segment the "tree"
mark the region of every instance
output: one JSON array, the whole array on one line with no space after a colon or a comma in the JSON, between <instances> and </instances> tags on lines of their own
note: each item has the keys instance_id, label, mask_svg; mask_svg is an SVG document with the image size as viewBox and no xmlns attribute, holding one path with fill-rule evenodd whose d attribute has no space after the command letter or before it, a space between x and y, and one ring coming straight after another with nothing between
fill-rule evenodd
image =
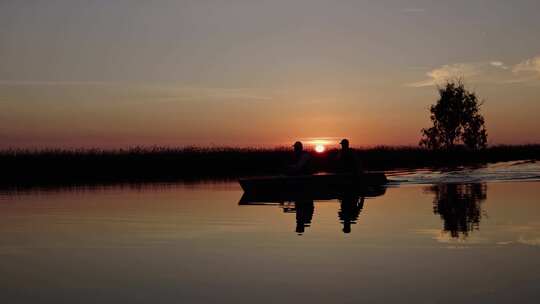
<instances>
[{"instance_id":1,"label":"tree","mask_svg":"<svg viewBox=\"0 0 540 304\"><path fill-rule=\"evenodd\" d=\"M480 109L481 103L475 93L467 90L461 80L456 81L448 81L445 85L438 88L440 98L436 103L430 107L430 118L433 123L432 127L421 130L422 138L419 144L429 149L452 149L458 144L462 144L471 149L475 150L487 147L487 132L484 124L485 120L480 113Z\"/></svg>"}]
</instances>

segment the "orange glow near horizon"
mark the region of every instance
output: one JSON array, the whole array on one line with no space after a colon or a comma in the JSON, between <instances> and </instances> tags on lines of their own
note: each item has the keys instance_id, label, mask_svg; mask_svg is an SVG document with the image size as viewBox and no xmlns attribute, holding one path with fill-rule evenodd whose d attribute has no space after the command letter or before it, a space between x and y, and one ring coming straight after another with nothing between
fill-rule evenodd
<instances>
[{"instance_id":1,"label":"orange glow near horizon","mask_svg":"<svg viewBox=\"0 0 540 304\"><path fill-rule=\"evenodd\" d=\"M321 144L317 144L315 147L315 151L318 153L322 153L326 150L325 146Z\"/></svg>"},{"instance_id":2,"label":"orange glow near horizon","mask_svg":"<svg viewBox=\"0 0 540 304\"><path fill-rule=\"evenodd\" d=\"M299 140L311 151L320 143L327 151L339 148L340 139L347 138L353 148L383 146L418 146L422 129L432 127L429 109L439 98L438 86L449 80L459 79L484 102L481 108L488 134L488 145L540 144L540 39L531 39L539 34L538 0L522 0L508 8L503 0L493 0L497 18L491 17L481 5L469 5L467 15L460 10L449 10L447 1L417 1L419 8L411 9L401 1L344 1L339 6L331 1L251 1L149 1L135 5L119 5L112 1L32 1L0 0L0 55L0 150L19 149L127 149L131 147L176 147L288 148ZM447 40L460 47L459 52L448 47ZM455 27L440 26L459 20ZM500 52L493 52L491 45L500 46Z\"/></svg>"}]
</instances>

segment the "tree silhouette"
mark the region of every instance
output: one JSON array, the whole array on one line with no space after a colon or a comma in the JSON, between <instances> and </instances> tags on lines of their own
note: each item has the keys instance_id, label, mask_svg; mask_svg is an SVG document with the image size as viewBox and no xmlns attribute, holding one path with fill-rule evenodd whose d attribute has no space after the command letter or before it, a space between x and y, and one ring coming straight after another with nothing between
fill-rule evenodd
<instances>
[{"instance_id":1,"label":"tree silhouette","mask_svg":"<svg viewBox=\"0 0 540 304\"><path fill-rule=\"evenodd\" d=\"M479 149L487 147L487 132L484 125L484 117L479 113L481 103L474 92L467 91L461 80L457 81L449 81L443 86L438 88L440 98L436 103L430 107L431 119L434 125L430 128L421 130L422 136L419 145L431 149L451 149L457 144L462 144L471 149Z\"/></svg>"}]
</instances>

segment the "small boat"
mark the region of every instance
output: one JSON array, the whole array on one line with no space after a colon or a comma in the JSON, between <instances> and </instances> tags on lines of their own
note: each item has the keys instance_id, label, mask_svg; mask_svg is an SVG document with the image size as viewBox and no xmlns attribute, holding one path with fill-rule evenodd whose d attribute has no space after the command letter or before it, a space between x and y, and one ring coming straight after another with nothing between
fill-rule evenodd
<instances>
[{"instance_id":1,"label":"small boat","mask_svg":"<svg viewBox=\"0 0 540 304\"><path fill-rule=\"evenodd\" d=\"M318 188L329 189L349 190L369 186L378 186L385 185L388 181L384 173L364 173L357 175L333 174L324 174L306 175L290 176L286 175L278 176L256 177L240 179L239 182L244 192L263 192L286 191L302 191L306 189Z\"/></svg>"},{"instance_id":2,"label":"small boat","mask_svg":"<svg viewBox=\"0 0 540 304\"><path fill-rule=\"evenodd\" d=\"M297 176L274 176L247 178L238 180L244 192L240 203L266 202L273 201L317 200L328 200L351 196L373 197L385 194L385 185L388 181L384 173L377 173L373 172L356 175L332 174L301 175Z\"/></svg>"}]
</instances>

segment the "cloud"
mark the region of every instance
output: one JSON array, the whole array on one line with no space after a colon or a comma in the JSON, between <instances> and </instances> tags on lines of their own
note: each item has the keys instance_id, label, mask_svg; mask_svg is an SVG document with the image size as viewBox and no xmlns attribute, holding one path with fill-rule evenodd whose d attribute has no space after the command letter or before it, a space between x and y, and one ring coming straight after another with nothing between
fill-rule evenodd
<instances>
[{"instance_id":1,"label":"cloud","mask_svg":"<svg viewBox=\"0 0 540 304\"><path fill-rule=\"evenodd\" d=\"M533 58L529 59L528 59L517 64L511 69L515 73L538 73L540 77L540 55L537 56Z\"/></svg>"},{"instance_id":2,"label":"cloud","mask_svg":"<svg viewBox=\"0 0 540 304\"><path fill-rule=\"evenodd\" d=\"M167 94L160 100L172 102L177 101L185 101L201 99L208 101L225 101L223 102L232 101L240 102L261 101L270 101L276 96L271 92L265 92L257 89L241 88L223 88L201 87L176 87L170 85L164 86L157 87L163 92Z\"/></svg>"},{"instance_id":3,"label":"cloud","mask_svg":"<svg viewBox=\"0 0 540 304\"><path fill-rule=\"evenodd\" d=\"M98 81L50 81L28 80L30 81L24 80L0 80L0 85L5 86L100 86L117 85L117 83Z\"/></svg>"},{"instance_id":4,"label":"cloud","mask_svg":"<svg viewBox=\"0 0 540 304\"><path fill-rule=\"evenodd\" d=\"M95 81L69 81L63 80L59 81L37 80L0 80L0 86L23 87L60 87L64 89L68 87L96 87L95 90L102 90L106 88L114 88L118 89L125 94L125 92L130 92L140 97L144 97L150 99L154 102L176 102L191 101L200 99L208 101L235 101L239 102L260 101L268 101L273 99L274 95L269 92L261 92L261 90L248 88L188 87L172 83L130 83Z\"/></svg>"},{"instance_id":5,"label":"cloud","mask_svg":"<svg viewBox=\"0 0 540 304\"><path fill-rule=\"evenodd\" d=\"M519 63L514 65L511 70L514 76L504 82L504 83L513 84L525 83L526 84L540 84L540 55L531 58L523 61Z\"/></svg>"},{"instance_id":6,"label":"cloud","mask_svg":"<svg viewBox=\"0 0 540 304\"><path fill-rule=\"evenodd\" d=\"M459 64L444 65L438 68L432 70L426 73L428 79L421 81L409 84L408 86L415 87L422 87L438 85L442 84L447 81L452 79L461 78L467 78L472 77L479 74L478 67L476 64L457 63Z\"/></svg>"},{"instance_id":7,"label":"cloud","mask_svg":"<svg viewBox=\"0 0 540 304\"><path fill-rule=\"evenodd\" d=\"M431 70L426 73L427 79L409 84L406 86L419 88L444 84L446 81L458 78L462 78L470 82L494 84L540 84L540 55L533 58L525 60L517 64L508 66L503 61L497 60L482 62L447 64Z\"/></svg>"},{"instance_id":8,"label":"cloud","mask_svg":"<svg viewBox=\"0 0 540 304\"><path fill-rule=\"evenodd\" d=\"M491 61L490 64L491 66L505 70L509 69L510 68L503 63L504 62L498 61Z\"/></svg>"}]
</instances>

